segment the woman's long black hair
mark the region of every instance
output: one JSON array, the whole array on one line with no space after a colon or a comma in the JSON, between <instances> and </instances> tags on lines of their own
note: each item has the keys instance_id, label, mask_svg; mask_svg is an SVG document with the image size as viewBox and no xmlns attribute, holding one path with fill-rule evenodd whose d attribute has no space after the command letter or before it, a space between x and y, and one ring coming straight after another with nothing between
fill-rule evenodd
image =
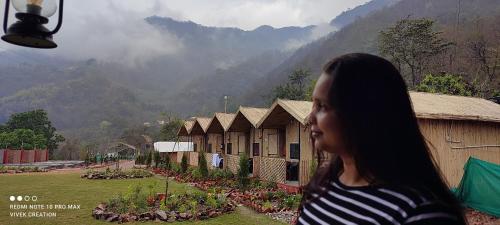
<instances>
[{"instance_id":1,"label":"woman's long black hair","mask_svg":"<svg viewBox=\"0 0 500 225\"><path fill-rule=\"evenodd\" d=\"M361 176L372 184L380 184L399 185L417 190L429 192L434 196L436 200L453 210L460 219L464 221L461 205L449 190L432 157L425 139L420 131L416 116L413 110L406 84L398 70L388 61L380 57L368 54L355 53L341 56L330 61L323 69L324 74L331 77L333 81L328 94L330 104L339 119L342 136L348 152L352 155L358 171ZM322 192L322 188L342 172L343 163L341 157L333 157L327 165L319 168L309 183L304 189L304 196L300 209L304 203L312 198L311 193Z\"/></svg>"}]
</instances>

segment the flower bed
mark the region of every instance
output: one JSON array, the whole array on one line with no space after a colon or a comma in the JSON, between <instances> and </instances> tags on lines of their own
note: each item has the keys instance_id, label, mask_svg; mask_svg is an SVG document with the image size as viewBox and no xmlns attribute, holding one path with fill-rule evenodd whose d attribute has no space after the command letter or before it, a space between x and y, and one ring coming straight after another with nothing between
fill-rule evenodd
<instances>
[{"instance_id":1,"label":"flower bed","mask_svg":"<svg viewBox=\"0 0 500 225\"><path fill-rule=\"evenodd\" d=\"M39 172L46 172L49 171L45 169L41 169L38 167L28 166L24 167L10 166L0 166L0 174L5 173L20 173Z\"/></svg>"},{"instance_id":2,"label":"flower bed","mask_svg":"<svg viewBox=\"0 0 500 225\"><path fill-rule=\"evenodd\" d=\"M165 200L165 194L157 194L153 195L150 188L149 194L145 193L139 185L131 190L125 196L119 195L111 199L106 203L101 203L92 211L92 215L95 219L113 222L121 222L158 220L170 222L192 220L202 220L219 216L220 215L234 211L235 205L231 200L227 198L227 194L210 192L192 193L188 193L180 195L170 195Z\"/></svg>"},{"instance_id":3,"label":"flower bed","mask_svg":"<svg viewBox=\"0 0 500 225\"><path fill-rule=\"evenodd\" d=\"M190 183L201 190L216 193L227 193L229 198L235 202L246 206L259 213L265 213L273 218L289 223L297 216L297 209L300 203L302 197L300 194L288 193L283 190L278 188L277 184L273 182L266 182L255 179L250 179L248 186L244 187L240 186L236 178L232 175L228 175L226 171L218 169L211 170L208 177L200 177L195 173L196 169L190 169L185 173L181 173L177 171L158 169L151 169L154 173L174 178L177 182Z\"/></svg>"},{"instance_id":4,"label":"flower bed","mask_svg":"<svg viewBox=\"0 0 500 225\"><path fill-rule=\"evenodd\" d=\"M125 170L126 171L118 170L109 170L109 167L106 171L101 171L89 170L85 173L81 175L81 178L94 179L128 179L141 178L150 177L154 175L150 172L146 170L139 169Z\"/></svg>"}]
</instances>

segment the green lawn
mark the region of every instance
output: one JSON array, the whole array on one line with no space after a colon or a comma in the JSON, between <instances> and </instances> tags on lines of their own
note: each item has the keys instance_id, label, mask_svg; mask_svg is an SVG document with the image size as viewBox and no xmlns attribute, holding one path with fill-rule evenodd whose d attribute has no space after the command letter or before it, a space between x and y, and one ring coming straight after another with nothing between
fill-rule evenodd
<instances>
[{"instance_id":1,"label":"green lawn","mask_svg":"<svg viewBox=\"0 0 500 225\"><path fill-rule=\"evenodd\" d=\"M93 180L81 179L78 173L70 173L66 174L6 175L0 175L0 224L24 224L28 225L43 224L66 224L70 225L91 224L118 224L98 221L91 217L91 210L99 203L105 201L116 194L126 192L129 186L137 184L148 184L156 182L158 192L163 192L165 187L164 181L158 177L142 179L120 180ZM38 196L37 204L80 204L80 210L56 210L58 216L54 218L12 218L9 213L17 211L9 209L11 203L9 199L11 195L15 196L34 195ZM211 219L203 221L192 222L172 223L176 224L236 224L240 225L251 224L259 225L268 224L284 224L273 220L266 216L255 214L254 212L243 207L239 207L236 212ZM176 183L171 181L169 187L169 192L184 192L192 188L182 184ZM126 224L160 224L157 222L150 222L148 223L138 222ZM20 210L23 211L34 211L32 210Z\"/></svg>"}]
</instances>

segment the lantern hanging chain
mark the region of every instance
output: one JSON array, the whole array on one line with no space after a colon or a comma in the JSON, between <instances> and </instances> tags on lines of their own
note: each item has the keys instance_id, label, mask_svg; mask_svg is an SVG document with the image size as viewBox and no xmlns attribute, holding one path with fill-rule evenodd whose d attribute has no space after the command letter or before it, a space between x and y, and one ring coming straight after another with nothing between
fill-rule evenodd
<instances>
[{"instance_id":1,"label":"lantern hanging chain","mask_svg":"<svg viewBox=\"0 0 500 225\"><path fill-rule=\"evenodd\" d=\"M58 23L57 24L53 31L49 32L50 35L52 35L58 32L62 25L63 17L63 13L64 3L63 5L64 0L60 0L59 3Z\"/></svg>"},{"instance_id":2,"label":"lantern hanging chain","mask_svg":"<svg viewBox=\"0 0 500 225\"><path fill-rule=\"evenodd\" d=\"M7 33L7 27L9 12L10 0L6 0L5 8L4 19L3 27L4 33Z\"/></svg>"}]
</instances>

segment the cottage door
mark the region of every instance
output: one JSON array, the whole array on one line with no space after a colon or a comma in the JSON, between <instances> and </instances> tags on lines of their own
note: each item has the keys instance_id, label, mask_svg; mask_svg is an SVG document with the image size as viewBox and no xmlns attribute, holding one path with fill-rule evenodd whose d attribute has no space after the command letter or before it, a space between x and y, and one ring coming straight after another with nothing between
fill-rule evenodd
<instances>
[{"instance_id":1,"label":"cottage door","mask_svg":"<svg viewBox=\"0 0 500 225\"><path fill-rule=\"evenodd\" d=\"M238 155L243 154L246 152L245 145L246 147L246 137L244 135L240 135L239 137L238 135Z\"/></svg>"},{"instance_id":2,"label":"cottage door","mask_svg":"<svg viewBox=\"0 0 500 225\"><path fill-rule=\"evenodd\" d=\"M279 130L278 136L279 136L278 144L279 154L280 157L286 157L286 135L285 130Z\"/></svg>"}]
</instances>

